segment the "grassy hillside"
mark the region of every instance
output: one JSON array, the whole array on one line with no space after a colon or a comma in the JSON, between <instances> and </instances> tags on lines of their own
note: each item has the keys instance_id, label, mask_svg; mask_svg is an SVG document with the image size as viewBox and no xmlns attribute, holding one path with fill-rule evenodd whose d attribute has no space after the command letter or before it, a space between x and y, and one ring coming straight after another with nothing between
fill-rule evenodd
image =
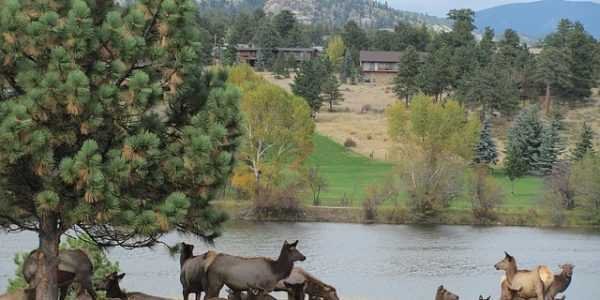
<instances>
[{"instance_id":1,"label":"grassy hillside","mask_svg":"<svg viewBox=\"0 0 600 300\"><path fill-rule=\"evenodd\" d=\"M389 163L370 159L347 149L329 138L319 134L315 134L314 139L314 150L307 162L308 165L317 166L322 176L326 178L328 188L322 193L321 198L322 205L327 206L339 206L345 194L356 206L364 197L366 187L372 184L379 184L383 183L393 170L393 165Z\"/></svg>"},{"instance_id":2,"label":"grassy hillside","mask_svg":"<svg viewBox=\"0 0 600 300\"><path fill-rule=\"evenodd\" d=\"M352 206L357 206L364 200L366 188L370 185L378 186L385 183L393 173L393 164L383 161L373 160L349 150L325 136L315 133L314 140L314 151L307 161L308 165L319 167L320 174L326 179L328 186L321 196L322 206L340 206L341 201L344 196L350 200ZM508 210L522 210L537 206L542 198L544 189L542 179L538 177L528 176L514 182L514 195L512 191L512 184L501 170L495 170L494 175L499 185L503 187L505 198L502 207ZM470 209L471 203L466 197L461 197L452 203L452 209ZM407 199L399 199L401 203Z\"/></svg>"}]
</instances>

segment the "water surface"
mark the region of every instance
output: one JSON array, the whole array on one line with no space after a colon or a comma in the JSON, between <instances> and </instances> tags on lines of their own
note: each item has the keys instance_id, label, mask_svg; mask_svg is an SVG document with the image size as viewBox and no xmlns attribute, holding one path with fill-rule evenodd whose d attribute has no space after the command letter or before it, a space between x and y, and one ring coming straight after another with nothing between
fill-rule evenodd
<instances>
[{"instance_id":1,"label":"water surface","mask_svg":"<svg viewBox=\"0 0 600 300\"><path fill-rule=\"evenodd\" d=\"M283 240L300 240L298 248L307 256L307 260L299 265L337 288L343 299L395 300L432 300L436 289L441 284L460 295L462 299L478 299L479 294L492 295L495 300L499 295L499 279L503 273L494 270L493 265L502 258L505 250L517 258L520 267L531 268L539 264L546 264L558 272L558 264L569 262L576 265L573 281L567 293L568 299L583 300L600 299L600 231L543 229L510 227L367 225L316 223L239 223L228 226L222 238L218 239L213 247L191 237L172 234L164 239L170 243L185 241L196 245L197 252L211 249L232 254L248 256L277 256ZM170 257L165 249L159 247L153 250L147 249L128 250L114 249L109 252L111 258L119 261L122 271L128 273L122 283L123 288L172 297L179 297L180 291L178 257ZM7 280L14 272L13 256L15 252L31 249L37 245L36 235L30 233L10 234L0 233L0 291L6 288Z\"/></svg>"}]
</instances>

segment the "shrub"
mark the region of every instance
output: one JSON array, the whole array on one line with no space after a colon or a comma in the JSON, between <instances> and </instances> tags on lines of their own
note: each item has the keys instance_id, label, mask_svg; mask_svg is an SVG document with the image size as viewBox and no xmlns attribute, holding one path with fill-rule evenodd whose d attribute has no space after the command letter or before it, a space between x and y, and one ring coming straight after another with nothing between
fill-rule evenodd
<instances>
[{"instance_id":1,"label":"shrub","mask_svg":"<svg viewBox=\"0 0 600 300\"><path fill-rule=\"evenodd\" d=\"M366 222L374 222L377 218L377 208L383 201L385 197L384 193L373 186L368 186L366 193L366 197L362 204L363 213L363 217Z\"/></svg>"},{"instance_id":2,"label":"shrub","mask_svg":"<svg viewBox=\"0 0 600 300\"><path fill-rule=\"evenodd\" d=\"M304 171L304 181L306 185L310 190L312 194L313 200L313 206L320 206L320 193L327 188L327 183L324 177L320 173L318 167L310 167Z\"/></svg>"},{"instance_id":3,"label":"shrub","mask_svg":"<svg viewBox=\"0 0 600 300\"><path fill-rule=\"evenodd\" d=\"M478 165L469 179L468 186L468 197L470 198L472 205L472 212L476 221L481 224L488 224L495 221L499 218L496 213L496 209L502 201L504 196L501 189L493 178L489 174L489 169L484 165Z\"/></svg>"},{"instance_id":4,"label":"shrub","mask_svg":"<svg viewBox=\"0 0 600 300\"><path fill-rule=\"evenodd\" d=\"M357 143L351 138L347 138L344 143L344 146L347 148L352 148L357 146Z\"/></svg>"},{"instance_id":5,"label":"shrub","mask_svg":"<svg viewBox=\"0 0 600 300\"><path fill-rule=\"evenodd\" d=\"M256 197L253 202L253 209L258 218L280 217L291 218L298 217L302 212L301 201L298 196L300 187L296 185L289 186L280 188L272 187L267 188L263 187L260 188L259 197Z\"/></svg>"},{"instance_id":6,"label":"shrub","mask_svg":"<svg viewBox=\"0 0 600 300\"><path fill-rule=\"evenodd\" d=\"M408 207L415 222L423 222L437 215L441 209L449 206L449 202L461 194L463 185L462 181L464 172L464 165L460 163L451 161L441 162L434 164L424 160L417 159L405 161L399 168L400 177L408 193Z\"/></svg>"}]
</instances>

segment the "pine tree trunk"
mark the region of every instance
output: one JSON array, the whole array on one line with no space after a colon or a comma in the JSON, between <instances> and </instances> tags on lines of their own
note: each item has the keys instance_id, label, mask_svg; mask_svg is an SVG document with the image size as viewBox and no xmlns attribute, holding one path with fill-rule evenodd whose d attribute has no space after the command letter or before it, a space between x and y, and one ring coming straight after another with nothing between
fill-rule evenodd
<instances>
[{"instance_id":1,"label":"pine tree trunk","mask_svg":"<svg viewBox=\"0 0 600 300\"><path fill-rule=\"evenodd\" d=\"M551 105L551 91L550 84L548 83L546 83L546 87L545 100L544 99L545 105L545 113L548 114L549 114Z\"/></svg>"},{"instance_id":2,"label":"pine tree trunk","mask_svg":"<svg viewBox=\"0 0 600 300\"><path fill-rule=\"evenodd\" d=\"M57 283L59 243L60 243L60 235L58 227L58 222L56 214L52 213L49 213L44 216L42 216L40 221L39 244L40 253L38 259L38 263L35 280L36 288L36 300L54 300L58 299L58 288Z\"/></svg>"},{"instance_id":3,"label":"pine tree trunk","mask_svg":"<svg viewBox=\"0 0 600 300\"><path fill-rule=\"evenodd\" d=\"M406 95L405 98L405 103L406 107L409 107L409 95Z\"/></svg>"}]
</instances>

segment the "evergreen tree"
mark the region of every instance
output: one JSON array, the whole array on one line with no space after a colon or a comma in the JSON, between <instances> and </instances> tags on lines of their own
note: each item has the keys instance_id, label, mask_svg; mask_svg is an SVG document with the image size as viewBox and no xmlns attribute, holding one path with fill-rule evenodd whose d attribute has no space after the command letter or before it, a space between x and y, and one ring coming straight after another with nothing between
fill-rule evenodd
<instances>
[{"instance_id":1,"label":"evergreen tree","mask_svg":"<svg viewBox=\"0 0 600 300\"><path fill-rule=\"evenodd\" d=\"M292 12L288 10L283 10L273 17L273 24L278 36L284 38L288 37L297 25L296 18ZM284 46L289 46L287 45L281 45Z\"/></svg>"},{"instance_id":2,"label":"evergreen tree","mask_svg":"<svg viewBox=\"0 0 600 300\"><path fill-rule=\"evenodd\" d=\"M358 63L358 54L360 50L368 49L369 41L366 33L357 23L353 21L349 21L344 27L342 34L343 41L347 48L350 49L355 63Z\"/></svg>"},{"instance_id":3,"label":"evergreen tree","mask_svg":"<svg viewBox=\"0 0 600 300\"><path fill-rule=\"evenodd\" d=\"M257 48L257 68L260 70L270 70L274 61L274 50L279 44L280 37L278 33L275 29L272 23L268 19L263 21L261 25L254 38L254 42Z\"/></svg>"},{"instance_id":4,"label":"evergreen tree","mask_svg":"<svg viewBox=\"0 0 600 300\"><path fill-rule=\"evenodd\" d=\"M206 238L216 237L226 216L212 208L210 201L227 180L233 166L240 136L239 91L224 83L225 72L207 72L202 65L197 3L191 0L165 1L139 1L125 10L109 1L28 1L6 0L0 6L0 58L2 62L0 81L14 91L0 102L0 227L12 231L27 230L37 233L41 252L36 277L36 295L38 300L58 300L57 275L57 259L59 243L66 232L74 229L87 233L98 246L144 247L156 245L164 234L173 231L188 232Z\"/></svg>"},{"instance_id":5,"label":"evergreen tree","mask_svg":"<svg viewBox=\"0 0 600 300\"><path fill-rule=\"evenodd\" d=\"M290 76L287 66L287 59L285 55L281 54L279 54L274 61L272 71L276 78L289 78Z\"/></svg>"},{"instance_id":6,"label":"evergreen tree","mask_svg":"<svg viewBox=\"0 0 600 300\"><path fill-rule=\"evenodd\" d=\"M564 53L567 57L567 67L571 76L568 77L569 84L562 86L557 95L566 100L578 101L587 98L591 95L591 88L595 86L594 69L594 61L596 44L596 40L588 33L580 22L573 23L567 19L562 19L559 23L556 31L548 36L544 42L544 48L553 48L558 49Z\"/></svg>"},{"instance_id":7,"label":"evergreen tree","mask_svg":"<svg viewBox=\"0 0 600 300\"><path fill-rule=\"evenodd\" d=\"M498 45L498 53L505 63L511 68L515 68L517 65L517 60L522 50L520 38L517 32L509 28L505 30L503 36Z\"/></svg>"},{"instance_id":8,"label":"evergreen tree","mask_svg":"<svg viewBox=\"0 0 600 300\"><path fill-rule=\"evenodd\" d=\"M296 95L303 97L311 109L314 118L322 106L322 100L321 96L323 80L327 74L321 59L310 59L312 60L305 61L301 64L293 83L291 84L293 93Z\"/></svg>"},{"instance_id":9,"label":"evergreen tree","mask_svg":"<svg viewBox=\"0 0 600 300\"><path fill-rule=\"evenodd\" d=\"M355 73L356 68L353 61L351 52L347 49L345 52L344 58L340 71L340 79L342 83L347 83L348 79L353 80L355 80Z\"/></svg>"},{"instance_id":10,"label":"evergreen tree","mask_svg":"<svg viewBox=\"0 0 600 300\"><path fill-rule=\"evenodd\" d=\"M340 84L335 74L331 73L325 81L322 86L322 99L329 104L329 112L333 112L333 106L344 100L343 96L340 90Z\"/></svg>"},{"instance_id":11,"label":"evergreen tree","mask_svg":"<svg viewBox=\"0 0 600 300\"><path fill-rule=\"evenodd\" d=\"M483 126L480 132L480 136L479 141L475 146L474 153L474 162L477 164L487 164L485 165L493 164L495 165L498 161L498 155L495 143L492 137L491 126L490 120L486 118L484 121Z\"/></svg>"},{"instance_id":12,"label":"evergreen tree","mask_svg":"<svg viewBox=\"0 0 600 300\"><path fill-rule=\"evenodd\" d=\"M231 66L237 62L237 42L231 29L227 31L225 38L225 48L223 54L222 61L223 65L227 66Z\"/></svg>"},{"instance_id":13,"label":"evergreen tree","mask_svg":"<svg viewBox=\"0 0 600 300\"><path fill-rule=\"evenodd\" d=\"M489 27L486 27L482 38L479 43L479 54L478 58L480 66L484 67L491 63L495 52L496 52L496 44L494 41L495 34L493 29Z\"/></svg>"},{"instance_id":14,"label":"evergreen tree","mask_svg":"<svg viewBox=\"0 0 600 300\"><path fill-rule=\"evenodd\" d=\"M522 157L524 149L520 145L524 142L517 140L521 137L517 136L511 138L510 133L509 134L509 141L506 148L505 152L506 156L504 162L505 171L511 182L512 188L512 192L514 195L514 181L523 176L527 174L528 170L528 165L526 161Z\"/></svg>"},{"instance_id":15,"label":"evergreen tree","mask_svg":"<svg viewBox=\"0 0 600 300\"><path fill-rule=\"evenodd\" d=\"M537 162L539 161L542 139L543 125L538 117L539 109L536 105L522 110L517 117L513 125L509 130L508 137L507 155L518 155L510 158L511 167L515 169L518 175L522 167L525 166L526 172L535 172L538 168Z\"/></svg>"},{"instance_id":16,"label":"evergreen tree","mask_svg":"<svg viewBox=\"0 0 600 300\"><path fill-rule=\"evenodd\" d=\"M439 101L443 93L449 89L452 83L454 76L454 71L452 63L451 65L452 51L447 47L443 47L430 54L421 67L417 78L419 85L419 89L424 93L431 96L434 96L436 101Z\"/></svg>"},{"instance_id":17,"label":"evergreen tree","mask_svg":"<svg viewBox=\"0 0 600 300\"><path fill-rule=\"evenodd\" d=\"M544 127L542 135L542 142L540 146L540 155L537 162L536 167L539 173L543 175L548 175L552 173L553 168L557 161L562 151L562 147L561 145L559 127L557 123L553 121L553 122Z\"/></svg>"},{"instance_id":18,"label":"evergreen tree","mask_svg":"<svg viewBox=\"0 0 600 300\"><path fill-rule=\"evenodd\" d=\"M579 160L583 159L585 155L589 153L594 152L593 145L593 140L594 136L592 128L585 122L583 122L582 130L579 141L577 143L572 155L574 160Z\"/></svg>"},{"instance_id":19,"label":"evergreen tree","mask_svg":"<svg viewBox=\"0 0 600 300\"><path fill-rule=\"evenodd\" d=\"M491 63L484 67L480 67L475 70L472 75L462 80L458 90L458 98L467 104L481 109L481 116L495 111L499 111L505 114L510 115L517 109L519 100L519 90L517 84L511 77L510 71L504 65L499 63L495 58Z\"/></svg>"},{"instance_id":20,"label":"evergreen tree","mask_svg":"<svg viewBox=\"0 0 600 300\"><path fill-rule=\"evenodd\" d=\"M400 60L398 72L394 80L394 85L393 89L396 95L400 98L404 98L406 104L408 106L410 97L418 92L418 85L417 78L419 73L420 59L416 50L413 46L409 46L403 54Z\"/></svg>"},{"instance_id":21,"label":"evergreen tree","mask_svg":"<svg viewBox=\"0 0 600 300\"><path fill-rule=\"evenodd\" d=\"M570 63L570 59L567 53L563 50L551 47L545 47L542 51L536 58L536 68L533 76L535 80L543 84L545 89L544 108L545 112L549 113L552 107L552 89L566 89L570 87L571 83L570 77L572 77L569 67Z\"/></svg>"}]
</instances>

